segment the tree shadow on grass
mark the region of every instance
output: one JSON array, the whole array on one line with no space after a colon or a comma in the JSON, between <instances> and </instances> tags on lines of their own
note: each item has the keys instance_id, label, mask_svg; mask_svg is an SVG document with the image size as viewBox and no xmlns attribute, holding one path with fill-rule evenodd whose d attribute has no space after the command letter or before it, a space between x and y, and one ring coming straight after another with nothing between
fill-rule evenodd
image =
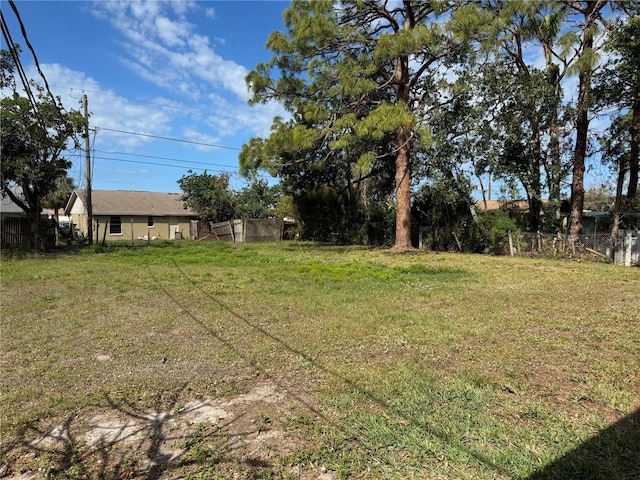
<instances>
[{"instance_id":1,"label":"tree shadow on grass","mask_svg":"<svg viewBox=\"0 0 640 480\"><path fill-rule=\"evenodd\" d=\"M27 478L87 478L103 480L145 479L154 480L191 471L242 471L245 478L257 478L262 474L270 472L270 466L257 457L246 456L240 460L238 453L242 451L249 439L255 436L256 431L233 427L243 419L243 415L233 415L223 422L211 422L206 415L206 421L200 419L204 409L210 405L208 401L191 402L181 406L178 403L185 386L169 393L168 398L160 394L156 403L148 410L142 410L127 399L117 399L105 396L106 405L96 405L100 413L89 420L72 414L60 425L52 429L30 423L14 442L2 446L0 458L7 467L17 459L26 456L36 461L27 471L7 469L0 470L0 477L13 473L25 473ZM36 477L28 476L37 470Z\"/></svg>"},{"instance_id":2,"label":"tree shadow on grass","mask_svg":"<svg viewBox=\"0 0 640 480\"><path fill-rule=\"evenodd\" d=\"M552 463L533 473L527 480L558 480L562 479L597 480L633 480L640 479L640 408L611 425L567 454Z\"/></svg>"}]
</instances>

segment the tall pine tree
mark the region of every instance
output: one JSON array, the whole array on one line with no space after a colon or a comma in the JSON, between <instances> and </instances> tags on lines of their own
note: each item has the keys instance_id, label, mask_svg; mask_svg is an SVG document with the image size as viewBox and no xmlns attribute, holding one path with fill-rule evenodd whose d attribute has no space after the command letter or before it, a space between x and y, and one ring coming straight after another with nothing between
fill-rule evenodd
<instances>
[{"instance_id":1,"label":"tall pine tree","mask_svg":"<svg viewBox=\"0 0 640 480\"><path fill-rule=\"evenodd\" d=\"M284 167L294 164L317 167L323 162L348 162L362 172L370 171L382 163L393 167L395 182L396 230L394 248L400 250L411 249L411 210L412 146L431 139L426 105L438 94L437 84L443 73L441 66L467 49L469 38L483 22L475 4L457 6L452 2L420 1L386 2L371 0L349 0L338 4L330 1L294 1L284 15L287 32L273 32L266 45L275 53L269 63L260 65L246 78L253 92L252 102L281 101L292 114L291 121L275 121L269 139L254 139L244 146L240 157L242 169L268 168L276 175Z\"/></svg>"}]
</instances>

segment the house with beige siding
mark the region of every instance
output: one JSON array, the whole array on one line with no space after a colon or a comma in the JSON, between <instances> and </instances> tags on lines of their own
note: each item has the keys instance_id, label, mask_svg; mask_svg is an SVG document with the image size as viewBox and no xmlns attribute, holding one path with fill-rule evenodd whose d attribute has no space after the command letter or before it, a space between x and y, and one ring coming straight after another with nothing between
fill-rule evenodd
<instances>
[{"instance_id":1,"label":"house with beige siding","mask_svg":"<svg viewBox=\"0 0 640 480\"><path fill-rule=\"evenodd\" d=\"M92 190L93 237L96 242L109 241L147 239L171 240L189 237L190 221L196 218L196 214L184 206L180 193L169 193L123 190ZM73 190L64 212L70 217L70 221L83 236L88 236L88 216L85 190Z\"/></svg>"}]
</instances>

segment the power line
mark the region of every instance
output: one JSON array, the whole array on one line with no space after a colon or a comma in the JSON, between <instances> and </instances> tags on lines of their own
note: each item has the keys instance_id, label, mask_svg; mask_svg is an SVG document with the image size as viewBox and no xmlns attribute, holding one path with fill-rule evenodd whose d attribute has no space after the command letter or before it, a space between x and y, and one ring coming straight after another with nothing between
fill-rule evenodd
<instances>
[{"instance_id":1,"label":"power line","mask_svg":"<svg viewBox=\"0 0 640 480\"><path fill-rule=\"evenodd\" d=\"M115 161L120 162L148 165L167 167L184 169L197 170L207 170L206 168L198 167L192 167L181 165L176 165L166 164L154 162L148 162L136 160L131 160L116 158L109 157L105 157L93 156L94 159ZM211 169L212 171L223 172L228 172L225 170L221 170Z\"/></svg>"},{"instance_id":2,"label":"power line","mask_svg":"<svg viewBox=\"0 0 640 480\"><path fill-rule=\"evenodd\" d=\"M214 144L210 144L202 142L199 142L181 139L147 134L137 132L133 132L103 127L97 127L102 130L120 133L140 136L165 140L185 143L204 146L215 148L226 149L238 151L241 151L241 149L236 147L232 147Z\"/></svg>"},{"instance_id":3,"label":"power line","mask_svg":"<svg viewBox=\"0 0 640 480\"><path fill-rule=\"evenodd\" d=\"M37 56L33 47L27 36L26 29L20 15L18 10L13 0L9 0L9 3L19 23L23 37L29 49L32 53L34 60L35 65L38 71L44 82L45 87L52 100L57 112L59 115L63 125L66 123L66 122L58 105L56 98L51 91L49 85L45 76L41 69Z\"/></svg>"},{"instance_id":4,"label":"power line","mask_svg":"<svg viewBox=\"0 0 640 480\"><path fill-rule=\"evenodd\" d=\"M206 165L222 167L227 167L227 165L195 161L169 157L164 157L152 155L139 154L122 152L107 151L96 149L93 150L96 152L102 153L110 155L123 155L154 159L174 161L185 163Z\"/></svg>"},{"instance_id":5,"label":"power line","mask_svg":"<svg viewBox=\"0 0 640 480\"><path fill-rule=\"evenodd\" d=\"M154 162L148 162L137 160L131 160L111 157L93 156L93 160L103 160L137 164L146 165L193 170L204 171L209 171L223 173L230 173L236 175L240 174L237 168L228 167L223 165L216 165L219 166L227 167L226 169L214 169L199 167L193 167L189 165L176 165ZM190 162L193 163L208 165L215 165L202 162ZM263 178L268 178L268 176L260 174L256 176ZM151 158L155 158L157 157L149 156ZM161 156L156 158L162 158Z\"/></svg>"},{"instance_id":6,"label":"power line","mask_svg":"<svg viewBox=\"0 0 640 480\"><path fill-rule=\"evenodd\" d=\"M43 130L45 130L44 123L40 116L35 98L32 92L25 72L21 62L16 48L16 44L13 40L4 16L0 9L1 28L3 36L7 44L9 52L13 60L20 79L28 99L30 102L34 112L36 119Z\"/></svg>"},{"instance_id":7,"label":"power line","mask_svg":"<svg viewBox=\"0 0 640 480\"><path fill-rule=\"evenodd\" d=\"M164 103L141 100L136 100L137 103L141 103L177 110L200 113L204 115L213 116L238 121L242 119L238 116L224 115L207 111L201 109L191 108L180 106L172 105ZM126 99L120 95L86 89L81 87L66 87L54 85L55 88L69 88L72 93L74 89L90 93L122 99ZM252 120L251 123L258 125L263 125L264 122ZM73 98L77 98L72 96L71 96Z\"/></svg>"}]
</instances>

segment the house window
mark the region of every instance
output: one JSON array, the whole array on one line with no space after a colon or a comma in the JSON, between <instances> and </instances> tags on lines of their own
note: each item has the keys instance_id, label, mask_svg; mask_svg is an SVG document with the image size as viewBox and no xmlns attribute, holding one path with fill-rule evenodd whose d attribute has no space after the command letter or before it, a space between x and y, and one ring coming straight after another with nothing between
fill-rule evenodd
<instances>
[{"instance_id":1,"label":"house window","mask_svg":"<svg viewBox=\"0 0 640 480\"><path fill-rule=\"evenodd\" d=\"M152 216L148 216L148 227L151 228L154 226L153 218Z\"/></svg>"},{"instance_id":2,"label":"house window","mask_svg":"<svg viewBox=\"0 0 640 480\"><path fill-rule=\"evenodd\" d=\"M120 216L112 216L111 218L110 216L109 227L109 231L110 235L122 235L121 220Z\"/></svg>"}]
</instances>

